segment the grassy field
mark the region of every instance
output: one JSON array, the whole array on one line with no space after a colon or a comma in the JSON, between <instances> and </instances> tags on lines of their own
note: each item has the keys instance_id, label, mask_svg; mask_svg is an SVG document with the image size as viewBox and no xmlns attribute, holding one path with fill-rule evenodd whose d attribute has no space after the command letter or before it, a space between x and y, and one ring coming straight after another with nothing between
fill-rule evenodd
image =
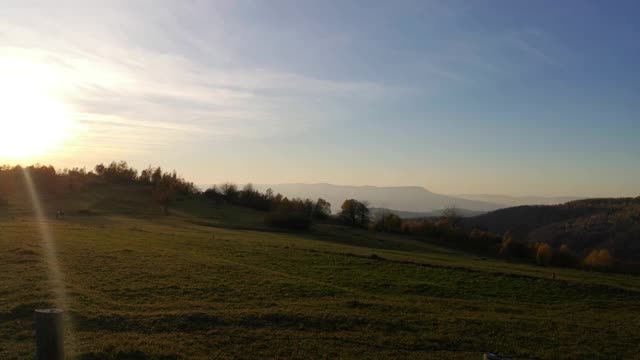
<instances>
[{"instance_id":1,"label":"grassy field","mask_svg":"<svg viewBox=\"0 0 640 360\"><path fill-rule=\"evenodd\" d=\"M271 232L262 225L261 214L245 209L211 205L195 200L183 201L165 218L138 189L119 189L115 192L96 192L54 202L68 211L66 219L45 221L56 242L57 254L64 278L70 326L67 348L79 359L329 358L395 358L480 359L484 351L499 352L516 357L549 359L638 358L640 351L640 277L538 267L480 258L415 240L320 224L310 233ZM32 310L57 303L50 284L37 222L23 199L13 199L10 209L0 210L0 359L31 359L34 351ZM45 212L51 215L54 201L47 199Z\"/></svg>"}]
</instances>

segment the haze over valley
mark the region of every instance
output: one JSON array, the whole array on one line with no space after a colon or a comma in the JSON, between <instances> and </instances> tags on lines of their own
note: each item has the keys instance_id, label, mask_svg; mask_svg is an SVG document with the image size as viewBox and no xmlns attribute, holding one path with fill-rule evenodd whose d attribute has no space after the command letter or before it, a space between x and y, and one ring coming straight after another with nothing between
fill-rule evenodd
<instances>
[{"instance_id":1,"label":"haze over valley","mask_svg":"<svg viewBox=\"0 0 640 360\"><path fill-rule=\"evenodd\" d=\"M324 184L286 184L256 185L257 189L265 190L270 188L274 191L290 197L313 198L324 198L332 204L332 210L339 211L341 203L344 199L352 198L368 201L372 207L385 208L404 212L427 213L441 210L451 207L455 207L463 211L468 210L472 212L486 212L502 208L521 205L555 205L578 199L578 197L516 197L496 195L458 195L452 196L433 193L422 187L415 186L395 187L355 186Z\"/></svg>"}]
</instances>

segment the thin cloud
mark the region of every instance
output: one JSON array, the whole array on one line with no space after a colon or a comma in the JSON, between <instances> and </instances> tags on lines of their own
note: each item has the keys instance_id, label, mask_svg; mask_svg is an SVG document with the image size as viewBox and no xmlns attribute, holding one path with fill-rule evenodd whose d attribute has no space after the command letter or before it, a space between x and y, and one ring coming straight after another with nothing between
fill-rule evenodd
<instances>
[{"instance_id":1,"label":"thin cloud","mask_svg":"<svg viewBox=\"0 0 640 360\"><path fill-rule=\"evenodd\" d=\"M45 64L48 71L60 78L53 88L55 95L71 107L77 124L74 131L78 139L73 145L78 147L90 140L91 145L105 150L109 144L131 145L130 140L134 138L138 145L132 151L149 149L154 146L168 146L197 137L225 136L246 137L272 136L277 132L295 132L304 131L305 126L316 127L319 119L310 113L317 98L358 99L370 101L389 94L389 88L372 82L348 82L323 80L292 73L265 69L223 68L208 66L179 54L168 53L153 49L136 47L117 39L110 39L99 32L92 34L95 29L67 31L62 35L49 33L50 22L44 21L42 27L22 25L8 22L0 25L0 33L6 44L0 48L0 55ZM184 35L193 46L204 47L206 42L183 31L176 33ZM141 27L145 26L144 19L137 19ZM58 41L62 36L66 42Z\"/></svg>"},{"instance_id":2,"label":"thin cloud","mask_svg":"<svg viewBox=\"0 0 640 360\"><path fill-rule=\"evenodd\" d=\"M536 46L522 34L512 33L508 38L510 43L518 49L525 53L533 58L546 63L550 65L558 65L558 60L540 48Z\"/></svg>"}]
</instances>

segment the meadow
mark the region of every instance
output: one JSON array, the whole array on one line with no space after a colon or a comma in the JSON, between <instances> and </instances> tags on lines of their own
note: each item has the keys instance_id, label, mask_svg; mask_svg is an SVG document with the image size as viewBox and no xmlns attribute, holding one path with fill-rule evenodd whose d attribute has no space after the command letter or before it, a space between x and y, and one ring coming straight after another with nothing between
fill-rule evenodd
<instances>
[{"instance_id":1,"label":"meadow","mask_svg":"<svg viewBox=\"0 0 640 360\"><path fill-rule=\"evenodd\" d=\"M46 226L54 237L65 289L68 320L67 349L69 357L86 360L107 359L322 358L353 358L480 359L485 351L497 352L517 358L558 359L638 358L640 351L640 277L527 265L469 254L415 239L320 223L308 232L274 231L263 225L262 213L248 209L207 203L199 199L185 199L174 206L167 217L135 186L88 192L69 198L45 199ZM0 359L32 359L34 351L32 312L37 308L56 305L37 219L25 198L12 198L8 207L0 211ZM58 206L67 211L64 220L51 216Z\"/></svg>"}]
</instances>

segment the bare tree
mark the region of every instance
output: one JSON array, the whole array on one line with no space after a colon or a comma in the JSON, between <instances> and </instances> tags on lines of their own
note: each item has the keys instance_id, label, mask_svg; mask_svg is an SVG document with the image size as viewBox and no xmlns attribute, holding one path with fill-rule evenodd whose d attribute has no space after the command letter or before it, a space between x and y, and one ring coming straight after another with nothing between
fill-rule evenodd
<instances>
[{"instance_id":1,"label":"bare tree","mask_svg":"<svg viewBox=\"0 0 640 360\"><path fill-rule=\"evenodd\" d=\"M459 227L461 222L462 218L459 213L459 212L455 206L450 206L452 207L448 207L443 210L441 218L446 221L448 225L449 225L453 228L455 228Z\"/></svg>"}]
</instances>

